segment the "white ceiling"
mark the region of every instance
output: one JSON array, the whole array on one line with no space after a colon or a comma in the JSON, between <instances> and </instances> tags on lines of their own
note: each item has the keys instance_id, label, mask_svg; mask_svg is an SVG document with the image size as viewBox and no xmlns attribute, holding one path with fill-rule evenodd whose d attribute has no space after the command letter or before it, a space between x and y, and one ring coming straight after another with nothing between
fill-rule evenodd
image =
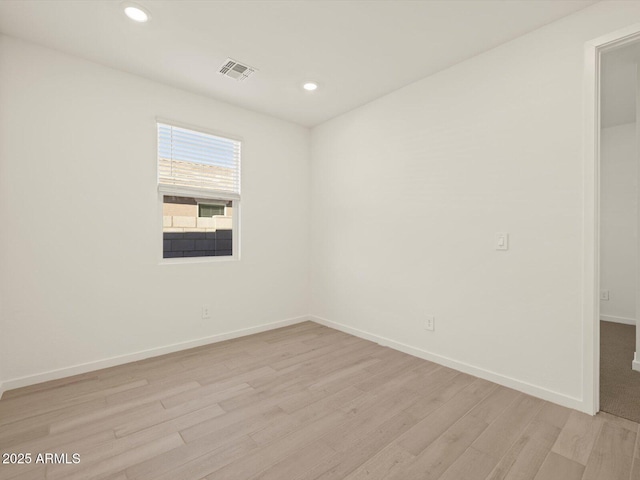
<instances>
[{"instance_id":1,"label":"white ceiling","mask_svg":"<svg viewBox=\"0 0 640 480\"><path fill-rule=\"evenodd\" d=\"M601 72L601 121L604 128L636 121L636 89L637 67L640 62L640 42L631 44L603 54Z\"/></svg>"},{"instance_id":2,"label":"white ceiling","mask_svg":"<svg viewBox=\"0 0 640 480\"><path fill-rule=\"evenodd\" d=\"M148 24L137 24L124 17L120 0L0 0L0 32L25 39L129 72L308 126L313 126L426 76L432 74L592 4L595 0L533 0L383 1L349 0L245 1L140 0L136 2L151 11L152 18ZM260 70L246 81L239 83L218 74L217 69L228 56ZM300 89L301 82L309 79L317 81L322 88L311 94Z\"/></svg>"}]
</instances>

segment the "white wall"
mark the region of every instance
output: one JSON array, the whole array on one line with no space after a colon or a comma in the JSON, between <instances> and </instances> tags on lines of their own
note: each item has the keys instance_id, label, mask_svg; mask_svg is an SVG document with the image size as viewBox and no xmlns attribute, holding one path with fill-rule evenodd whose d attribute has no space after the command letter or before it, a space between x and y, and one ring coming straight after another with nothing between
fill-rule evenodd
<instances>
[{"instance_id":1,"label":"white wall","mask_svg":"<svg viewBox=\"0 0 640 480\"><path fill-rule=\"evenodd\" d=\"M4 36L0 38L0 213L3 229L0 239L0 290L1 306L0 363L6 388L128 359L105 359L217 335L299 317L308 313L309 155L309 130L300 127ZM156 185L156 116L243 136L242 261L159 266L161 222ZM201 320L201 306L212 305L212 320ZM128 212L129 220L122 222L123 211ZM100 362L83 367L69 368L90 362ZM121 241L124 230L131 238ZM120 219L116 229L112 218Z\"/></svg>"},{"instance_id":2,"label":"white wall","mask_svg":"<svg viewBox=\"0 0 640 480\"><path fill-rule=\"evenodd\" d=\"M0 235L0 378L13 387L48 372L138 352L305 315L309 307L317 319L567 405L590 410L583 370L582 272L583 220L582 94L584 42L640 20L639 2L603 2L382 98L313 129L311 141L312 165L308 168L308 130L6 37L0 37L0 216L10 224ZM242 262L158 266L159 216L155 180L155 115L243 136ZM131 208L131 243L121 243L108 218ZM494 232L510 232L511 250L494 251ZM95 221L81 228L59 212L66 208ZM202 303L214 305L212 321L199 320ZM436 315L435 333L422 329L426 314ZM285 205L285 211L273 217L273 204ZM308 289L309 258L313 285ZM312 219L309 257L309 213ZM281 235L269 237L275 226Z\"/></svg>"},{"instance_id":3,"label":"white wall","mask_svg":"<svg viewBox=\"0 0 640 480\"><path fill-rule=\"evenodd\" d=\"M313 129L312 136L312 314L325 322L587 412L593 408L586 371L583 329L583 91L585 42L640 21L640 2L603 2L386 96ZM510 233L510 251L494 250L494 232ZM424 331L425 315L435 314L435 332Z\"/></svg>"},{"instance_id":4,"label":"white wall","mask_svg":"<svg viewBox=\"0 0 640 480\"><path fill-rule=\"evenodd\" d=\"M637 196L638 160L635 122L603 129L601 135L601 256L600 260L601 272L601 290L609 290L609 301L600 301L601 320L625 323L636 323L637 261L638 240L637 235Z\"/></svg>"},{"instance_id":5,"label":"white wall","mask_svg":"<svg viewBox=\"0 0 640 480\"><path fill-rule=\"evenodd\" d=\"M640 63L636 62L636 85L635 94L636 120L635 124L636 158L636 162L640 162ZM632 370L640 371L640 329L637 325L639 324L637 315L640 308L640 294L638 291L638 286L636 283L636 349L632 363ZM640 224L640 202L636 195L636 234L637 246L636 253L640 248L640 239L637 238L638 228ZM636 168L636 185L640 185L640 168ZM640 265L637 270L640 272ZM636 280L639 278L636 275Z\"/></svg>"}]
</instances>

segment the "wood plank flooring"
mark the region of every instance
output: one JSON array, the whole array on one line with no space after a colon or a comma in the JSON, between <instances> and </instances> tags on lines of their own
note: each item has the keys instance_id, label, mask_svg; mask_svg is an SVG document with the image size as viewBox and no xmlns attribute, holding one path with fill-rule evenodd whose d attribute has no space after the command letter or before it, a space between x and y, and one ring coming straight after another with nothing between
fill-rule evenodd
<instances>
[{"instance_id":1,"label":"wood plank flooring","mask_svg":"<svg viewBox=\"0 0 640 480\"><path fill-rule=\"evenodd\" d=\"M355 480L368 479L413 480L640 480L639 424L608 415L589 416L313 323L307 323L7 392L0 402L0 453L79 453L80 464L0 465L0 479L208 480Z\"/></svg>"}]
</instances>

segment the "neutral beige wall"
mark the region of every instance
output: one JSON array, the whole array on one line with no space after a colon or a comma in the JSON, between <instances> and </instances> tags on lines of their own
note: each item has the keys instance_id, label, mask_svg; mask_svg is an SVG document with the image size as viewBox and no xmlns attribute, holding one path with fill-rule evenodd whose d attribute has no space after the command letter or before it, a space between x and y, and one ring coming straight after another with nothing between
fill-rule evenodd
<instances>
[{"instance_id":1,"label":"neutral beige wall","mask_svg":"<svg viewBox=\"0 0 640 480\"><path fill-rule=\"evenodd\" d=\"M198 217L198 206L196 205L179 204L169 203L163 203L163 216L175 216Z\"/></svg>"},{"instance_id":2,"label":"neutral beige wall","mask_svg":"<svg viewBox=\"0 0 640 480\"><path fill-rule=\"evenodd\" d=\"M593 408L589 379L585 378L588 338L583 316L584 110L585 42L640 21L640 2L600 2L577 13L376 100L313 129L312 136L312 314L374 339L534 394L587 411ZM494 244L495 232L509 232L510 250L497 252ZM424 329L427 315L435 315L435 332ZM394 198L392 204L379 203L380 198ZM386 226L380 221L391 217L394 223Z\"/></svg>"},{"instance_id":3,"label":"neutral beige wall","mask_svg":"<svg viewBox=\"0 0 640 480\"><path fill-rule=\"evenodd\" d=\"M3 227L0 243L0 355L2 380L12 386L110 362L122 361L144 352L303 316L307 313L309 200L307 184L309 171L308 129L69 56L5 36L0 36L0 215ZM159 117L243 137L241 260L162 265L162 213L157 190L155 118ZM201 319L202 305L210 305L211 320ZM278 229L278 236L264 236L269 229ZM71 204L75 215L64 216ZM278 215L273 215L273 205L279 205Z\"/></svg>"},{"instance_id":4,"label":"neutral beige wall","mask_svg":"<svg viewBox=\"0 0 640 480\"><path fill-rule=\"evenodd\" d=\"M173 203L163 203L163 216L177 216L198 217L198 205L193 205ZM226 216L233 216L233 207L226 207L226 211L225 209Z\"/></svg>"},{"instance_id":5,"label":"neutral beige wall","mask_svg":"<svg viewBox=\"0 0 640 480\"><path fill-rule=\"evenodd\" d=\"M638 221L638 153L635 122L603 129L601 133L601 157L600 192L601 196L600 235L600 272L601 276L600 289L609 291L609 300L600 300L600 311L602 320L626 323L635 322L638 266L638 238L637 233Z\"/></svg>"}]
</instances>

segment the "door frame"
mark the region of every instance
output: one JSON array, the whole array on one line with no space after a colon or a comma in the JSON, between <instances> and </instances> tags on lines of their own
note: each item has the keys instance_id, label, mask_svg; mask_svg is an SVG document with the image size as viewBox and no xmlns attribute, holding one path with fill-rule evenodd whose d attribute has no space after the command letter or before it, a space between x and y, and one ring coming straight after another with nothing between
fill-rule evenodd
<instances>
[{"instance_id":1,"label":"door frame","mask_svg":"<svg viewBox=\"0 0 640 480\"><path fill-rule=\"evenodd\" d=\"M600 66L602 53L636 42L640 40L640 24L635 24L589 41L585 46L584 105L584 225L583 302L583 349L584 353L583 372L583 400L587 411L595 415L600 410L600 397L599 393L600 381L600 301L599 297L600 287L600 137L601 133L600 110Z\"/></svg>"}]
</instances>

